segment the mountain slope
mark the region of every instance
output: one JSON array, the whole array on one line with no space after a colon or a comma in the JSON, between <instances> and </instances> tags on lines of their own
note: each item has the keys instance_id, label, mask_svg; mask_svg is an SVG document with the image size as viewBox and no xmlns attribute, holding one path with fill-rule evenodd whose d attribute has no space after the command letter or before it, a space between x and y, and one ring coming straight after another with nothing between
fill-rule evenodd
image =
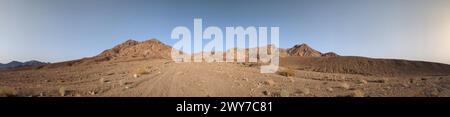
<instances>
[{"instance_id":1,"label":"mountain slope","mask_svg":"<svg viewBox=\"0 0 450 117\"><path fill-rule=\"evenodd\" d=\"M285 57L280 60L282 66L286 66L300 70L314 71L318 72L331 73L359 74L365 75L382 76L435 76L450 75L450 65L445 64L428 62L418 61L401 60L395 59L378 59L362 57L347 56L331 57L305 57L291 56L289 57Z\"/></svg>"}]
</instances>

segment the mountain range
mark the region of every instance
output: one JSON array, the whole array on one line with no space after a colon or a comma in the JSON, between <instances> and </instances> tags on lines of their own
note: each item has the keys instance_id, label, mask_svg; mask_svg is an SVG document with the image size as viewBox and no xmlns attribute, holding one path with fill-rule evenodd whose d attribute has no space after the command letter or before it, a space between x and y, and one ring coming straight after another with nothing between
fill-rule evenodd
<instances>
[{"instance_id":1,"label":"mountain range","mask_svg":"<svg viewBox=\"0 0 450 117\"><path fill-rule=\"evenodd\" d=\"M0 70L3 69L11 69L25 67L36 66L50 64L49 62L42 62L35 60L29 60L31 61L22 62L16 61L12 61L6 64L4 64L0 63Z\"/></svg>"}]
</instances>

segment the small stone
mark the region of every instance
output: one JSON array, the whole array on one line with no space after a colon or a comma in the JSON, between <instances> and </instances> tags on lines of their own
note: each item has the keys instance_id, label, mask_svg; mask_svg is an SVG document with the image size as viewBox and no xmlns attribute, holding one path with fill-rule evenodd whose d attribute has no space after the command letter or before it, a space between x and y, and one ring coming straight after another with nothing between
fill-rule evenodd
<instances>
[{"instance_id":1,"label":"small stone","mask_svg":"<svg viewBox=\"0 0 450 117\"><path fill-rule=\"evenodd\" d=\"M288 78L289 82L294 82L296 81L292 78Z\"/></svg>"},{"instance_id":2,"label":"small stone","mask_svg":"<svg viewBox=\"0 0 450 117\"><path fill-rule=\"evenodd\" d=\"M268 91L263 91L263 94L266 95L270 95L270 92Z\"/></svg>"},{"instance_id":3,"label":"small stone","mask_svg":"<svg viewBox=\"0 0 450 117\"><path fill-rule=\"evenodd\" d=\"M333 92L333 88L329 87L325 89L328 90L326 91Z\"/></svg>"},{"instance_id":4,"label":"small stone","mask_svg":"<svg viewBox=\"0 0 450 117\"><path fill-rule=\"evenodd\" d=\"M249 81L248 78L243 78L244 81Z\"/></svg>"},{"instance_id":5,"label":"small stone","mask_svg":"<svg viewBox=\"0 0 450 117\"><path fill-rule=\"evenodd\" d=\"M367 81L363 79L359 79L358 82L358 84L367 84L368 82Z\"/></svg>"},{"instance_id":6,"label":"small stone","mask_svg":"<svg viewBox=\"0 0 450 117\"><path fill-rule=\"evenodd\" d=\"M272 80L267 80L263 83L270 86L276 85L274 84L276 83Z\"/></svg>"},{"instance_id":7,"label":"small stone","mask_svg":"<svg viewBox=\"0 0 450 117\"><path fill-rule=\"evenodd\" d=\"M88 91L88 94L91 95L95 95L97 93L94 91Z\"/></svg>"},{"instance_id":8,"label":"small stone","mask_svg":"<svg viewBox=\"0 0 450 117\"><path fill-rule=\"evenodd\" d=\"M409 86L408 84L404 83L401 84L401 85L406 88L410 87Z\"/></svg>"},{"instance_id":9,"label":"small stone","mask_svg":"<svg viewBox=\"0 0 450 117\"><path fill-rule=\"evenodd\" d=\"M137 74L133 74L134 79L135 78L138 78L140 76Z\"/></svg>"},{"instance_id":10,"label":"small stone","mask_svg":"<svg viewBox=\"0 0 450 117\"><path fill-rule=\"evenodd\" d=\"M286 91L286 90L281 90L280 95L281 97L289 97L289 92ZM309 90L308 90L309 91ZM308 92L309 93L309 92Z\"/></svg>"},{"instance_id":11,"label":"small stone","mask_svg":"<svg viewBox=\"0 0 450 117\"><path fill-rule=\"evenodd\" d=\"M350 89L350 85L349 85L346 83L342 83L338 86L339 88L348 89L346 90Z\"/></svg>"}]
</instances>

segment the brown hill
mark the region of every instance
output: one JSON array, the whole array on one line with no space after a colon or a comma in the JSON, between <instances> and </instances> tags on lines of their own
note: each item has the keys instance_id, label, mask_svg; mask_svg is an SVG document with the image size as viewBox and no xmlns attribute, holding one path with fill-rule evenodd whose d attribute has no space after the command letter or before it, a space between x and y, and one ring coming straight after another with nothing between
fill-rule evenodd
<instances>
[{"instance_id":1,"label":"brown hill","mask_svg":"<svg viewBox=\"0 0 450 117\"><path fill-rule=\"evenodd\" d=\"M324 57L334 57L339 56L339 55L333 52L327 52L329 53L325 53L320 56Z\"/></svg>"},{"instance_id":2,"label":"brown hill","mask_svg":"<svg viewBox=\"0 0 450 117\"><path fill-rule=\"evenodd\" d=\"M153 39L142 42L140 42L133 40L128 40L125 42L116 46L111 49L106 50L100 54L94 57L94 58L98 58L108 60L123 60L141 58L170 58L170 53L172 49L170 46L166 45L158 40L156 39Z\"/></svg>"},{"instance_id":3,"label":"brown hill","mask_svg":"<svg viewBox=\"0 0 450 117\"><path fill-rule=\"evenodd\" d=\"M282 66L286 66L301 70L302 70L331 73L336 73L357 74L379 76L435 76L450 75L450 65L445 64L428 62L418 61L413 61L393 59L377 59L362 57L341 56L337 57L305 57L291 56L289 57L285 57L280 60Z\"/></svg>"},{"instance_id":4,"label":"brown hill","mask_svg":"<svg viewBox=\"0 0 450 117\"><path fill-rule=\"evenodd\" d=\"M93 57L89 57L76 60L69 61L52 64L47 65L44 67L48 68L52 68L64 66L71 66L81 64L96 64L100 62L109 61L128 61L132 60L153 59L170 59L171 57L171 53L172 47L165 44L156 39L151 39L146 41L140 42L130 39L122 43L104 51L98 55Z\"/></svg>"},{"instance_id":5,"label":"brown hill","mask_svg":"<svg viewBox=\"0 0 450 117\"><path fill-rule=\"evenodd\" d=\"M298 44L291 48L287 49L287 54L291 56L306 56L319 57L321 56L321 52L318 51L313 49L306 44Z\"/></svg>"}]
</instances>

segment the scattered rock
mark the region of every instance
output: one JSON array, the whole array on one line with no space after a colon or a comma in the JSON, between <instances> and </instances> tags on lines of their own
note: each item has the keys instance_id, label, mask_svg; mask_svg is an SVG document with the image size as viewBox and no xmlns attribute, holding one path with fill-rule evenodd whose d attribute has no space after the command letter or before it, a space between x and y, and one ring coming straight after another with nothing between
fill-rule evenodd
<instances>
[{"instance_id":1,"label":"scattered rock","mask_svg":"<svg viewBox=\"0 0 450 117\"><path fill-rule=\"evenodd\" d=\"M135 78L138 78L140 76L137 74L133 74L134 79Z\"/></svg>"},{"instance_id":2,"label":"scattered rock","mask_svg":"<svg viewBox=\"0 0 450 117\"><path fill-rule=\"evenodd\" d=\"M97 93L94 91L88 91L88 94L91 95L95 95Z\"/></svg>"},{"instance_id":3,"label":"scattered rock","mask_svg":"<svg viewBox=\"0 0 450 117\"><path fill-rule=\"evenodd\" d=\"M110 80L105 80L104 78L100 78L99 82L100 81L102 83L110 83Z\"/></svg>"},{"instance_id":4,"label":"scattered rock","mask_svg":"<svg viewBox=\"0 0 450 117\"><path fill-rule=\"evenodd\" d=\"M299 88L301 89L297 89L297 93L301 94L306 95L310 94L310 90L307 88Z\"/></svg>"},{"instance_id":5,"label":"scattered rock","mask_svg":"<svg viewBox=\"0 0 450 117\"><path fill-rule=\"evenodd\" d=\"M350 89L350 85L344 82L345 83L340 83L338 87L339 88L346 89L346 90Z\"/></svg>"},{"instance_id":6,"label":"scattered rock","mask_svg":"<svg viewBox=\"0 0 450 117\"><path fill-rule=\"evenodd\" d=\"M263 91L262 93L265 95L269 95L272 94L268 91Z\"/></svg>"},{"instance_id":7,"label":"scattered rock","mask_svg":"<svg viewBox=\"0 0 450 117\"><path fill-rule=\"evenodd\" d=\"M78 97L82 97L82 95L78 93L77 93L73 96Z\"/></svg>"},{"instance_id":8,"label":"scattered rock","mask_svg":"<svg viewBox=\"0 0 450 117\"><path fill-rule=\"evenodd\" d=\"M439 92L437 88L433 88L429 90L424 90L425 95L428 97L438 97L440 92Z\"/></svg>"},{"instance_id":9,"label":"scattered rock","mask_svg":"<svg viewBox=\"0 0 450 117\"><path fill-rule=\"evenodd\" d=\"M365 95L363 91L359 90L355 90L349 95L352 97L364 97Z\"/></svg>"},{"instance_id":10,"label":"scattered rock","mask_svg":"<svg viewBox=\"0 0 450 117\"><path fill-rule=\"evenodd\" d=\"M333 88L329 87L325 89L328 90L326 91L333 92Z\"/></svg>"},{"instance_id":11,"label":"scattered rock","mask_svg":"<svg viewBox=\"0 0 450 117\"><path fill-rule=\"evenodd\" d=\"M386 83L387 81L387 79L385 78L381 78L383 79L378 79L369 81L369 82L380 83Z\"/></svg>"},{"instance_id":12,"label":"scattered rock","mask_svg":"<svg viewBox=\"0 0 450 117\"><path fill-rule=\"evenodd\" d=\"M289 82L295 82L294 78L288 78Z\"/></svg>"},{"instance_id":13,"label":"scattered rock","mask_svg":"<svg viewBox=\"0 0 450 117\"><path fill-rule=\"evenodd\" d=\"M249 81L248 78L243 78L244 81Z\"/></svg>"},{"instance_id":14,"label":"scattered rock","mask_svg":"<svg viewBox=\"0 0 450 117\"><path fill-rule=\"evenodd\" d=\"M58 80L59 83L64 83L66 81L62 80Z\"/></svg>"},{"instance_id":15,"label":"scattered rock","mask_svg":"<svg viewBox=\"0 0 450 117\"><path fill-rule=\"evenodd\" d=\"M267 80L263 83L266 85L272 86L276 84L273 80L269 79L271 80Z\"/></svg>"},{"instance_id":16,"label":"scattered rock","mask_svg":"<svg viewBox=\"0 0 450 117\"><path fill-rule=\"evenodd\" d=\"M415 82L415 80L411 78L410 80L409 78L409 83L414 84Z\"/></svg>"}]
</instances>

